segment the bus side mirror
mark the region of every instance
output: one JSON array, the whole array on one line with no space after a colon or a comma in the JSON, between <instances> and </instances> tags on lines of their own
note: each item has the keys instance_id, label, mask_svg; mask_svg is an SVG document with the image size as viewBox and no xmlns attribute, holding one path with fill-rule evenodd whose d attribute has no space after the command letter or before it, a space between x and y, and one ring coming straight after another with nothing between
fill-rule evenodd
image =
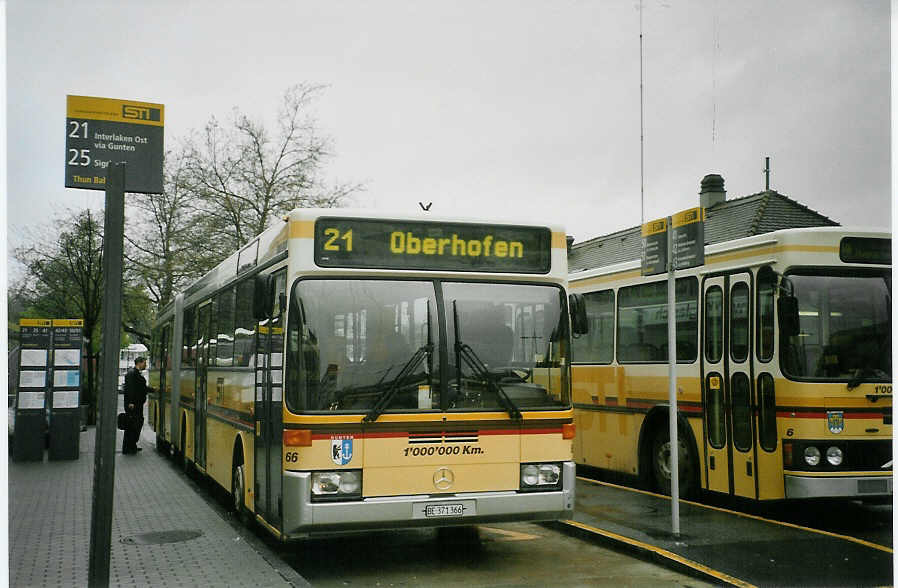
<instances>
[{"instance_id":1,"label":"bus side mirror","mask_svg":"<svg viewBox=\"0 0 898 588\"><path fill-rule=\"evenodd\" d=\"M569 295L569 307L571 318L572 331L574 335L583 335L588 333L588 321L586 311L586 303L584 297L580 294L573 293Z\"/></svg>"},{"instance_id":2,"label":"bus side mirror","mask_svg":"<svg viewBox=\"0 0 898 588\"><path fill-rule=\"evenodd\" d=\"M273 298L271 294L271 276L256 276L254 280L253 305L253 315L255 320L260 321L270 317L273 310Z\"/></svg>"},{"instance_id":3,"label":"bus side mirror","mask_svg":"<svg viewBox=\"0 0 898 588\"><path fill-rule=\"evenodd\" d=\"M781 336L786 337L797 336L800 331L800 327L798 309L798 302L796 296L786 295L781 295L778 299L778 319Z\"/></svg>"},{"instance_id":4,"label":"bus side mirror","mask_svg":"<svg viewBox=\"0 0 898 588\"><path fill-rule=\"evenodd\" d=\"M285 313L287 305L287 296L285 292L280 292L278 296L280 314L282 315Z\"/></svg>"}]
</instances>

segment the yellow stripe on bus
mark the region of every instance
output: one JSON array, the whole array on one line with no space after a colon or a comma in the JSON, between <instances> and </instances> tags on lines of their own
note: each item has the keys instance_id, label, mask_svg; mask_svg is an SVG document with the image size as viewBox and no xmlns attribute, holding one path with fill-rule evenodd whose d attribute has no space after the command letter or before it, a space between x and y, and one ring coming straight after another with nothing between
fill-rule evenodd
<instances>
[{"instance_id":1,"label":"yellow stripe on bus","mask_svg":"<svg viewBox=\"0 0 898 588\"><path fill-rule=\"evenodd\" d=\"M306 238L310 239L314 238L314 231L315 221L289 221L289 238Z\"/></svg>"},{"instance_id":2,"label":"yellow stripe on bus","mask_svg":"<svg viewBox=\"0 0 898 588\"><path fill-rule=\"evenodd\" d=\"M705 266L714 264L760 256L788 252L831 253L839 253L839 247L818 245L779 245L754 249L732 253L720 253L706 257ZM570 282L570 289L575 290L603 283L637 278L641 277L641 270L636 269L580 280L572 278Z\"/></svg>"}]
</instances>

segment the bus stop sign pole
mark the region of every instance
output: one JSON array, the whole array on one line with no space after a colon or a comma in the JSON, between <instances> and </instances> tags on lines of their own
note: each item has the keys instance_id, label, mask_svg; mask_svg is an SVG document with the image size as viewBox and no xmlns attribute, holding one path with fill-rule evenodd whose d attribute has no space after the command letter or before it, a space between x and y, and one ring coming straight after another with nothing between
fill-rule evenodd
<instances>
[{"instance_id":1,"label":"bus stop sign pole","mask_svg":"<svg viewBox=\"0 0 898 588\"><path fill-rule=\"evenodd\" d=\"M675 539L679 539L680 533L679 506L679 444L677 422L677 417L676 346L676 315L675 292L675 273L676 265L674 257L675 253L673 234L671 230L667 240L668 284L668 341L669 365L668 369L669 381L669 446L670 450L671 502L672 533ZM671 226L671 221L669 217L667 226Z\"/></svg>"},{"instance_id":2,"label":"bus stop sign pole","mask_svg":"<svg viewBox=\"0 0 898 588\"><path fill-rule=\"evenodd\" d=\"M102 353L102 383L99 393L99 418L96 430L96 439L91 518L91 529L89 559L89 587L107 587L109 582L111 532L114 492L118 367L119 350L121 342L121 314L124 214L125 163L109 165L106 187L104 237L104 264L105 286Z\"/></svg>"}]
</instances>

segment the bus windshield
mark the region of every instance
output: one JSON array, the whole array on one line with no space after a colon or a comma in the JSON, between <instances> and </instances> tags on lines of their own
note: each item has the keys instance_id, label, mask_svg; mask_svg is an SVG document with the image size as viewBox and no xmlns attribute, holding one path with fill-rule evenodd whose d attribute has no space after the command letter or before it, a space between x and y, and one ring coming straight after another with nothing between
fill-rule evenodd
<instances>
[{"instance_id":1,"label":"bus windshield","mask_svg":"<svg viewBox=\"0 0 898 588\"><path fill-rule=\"evenodd\" d=\"M792 273L787 278L798 301L800 330L797 336L790 337L781 345L783 371L790 377L838 381L886 381L891 379L891 285L889 274L851 274Z\"/></svg>"},{"instance_id":2,"label":"bus windshield","mask_svg":"<svg viewBox=\"0 0 898 588\"><path fill-rule=\"evenodd\" d=\"M568 359L568 335L562 311L563 291L555 286L407 280L343 279L304 279L294 285L288 324L286 401L291 411L367 412L371 421L384 411L499 410L508 411L569 406ZM437 308L438 293L443 299L443 308Z\"/></svg>"}]
</instances>

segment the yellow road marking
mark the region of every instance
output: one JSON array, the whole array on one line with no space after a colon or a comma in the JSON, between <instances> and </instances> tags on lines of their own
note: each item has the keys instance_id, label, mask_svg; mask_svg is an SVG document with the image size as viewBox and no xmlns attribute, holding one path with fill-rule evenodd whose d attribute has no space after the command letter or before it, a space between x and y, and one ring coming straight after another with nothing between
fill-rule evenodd
<instances>
[{"instance_id":1,"label":"yellow road marking","mask_svg":"<svg viewBox=\"0 0 898 588\"><path fill-rule=\"evenodd\" d=\"M491 533L497 534L502 536L501 541L518 541L531 540L540 538L539 536L525 533L490 527L480 526L479 528Z\"/></svg>"},{"instance_id":2,"label":"yellow road marking","mask_svg":"<svg viewBox=\"0 0 898 588\"><path fill-rule=\"evenodd\" d=\"M889 553L894 553L893 549L885 546L854 537L849 536L781 521L766 518L759 516L687 500L681 498L679 502L717 511L788 527L820 534L853 542L868 547L883 551ZM577 479L598 485L602 485L639 493L670 500L669 496L658 494L651 492L610 483L577 476Z\"/></svg>"},{"instance_id":3,"label":"yellow road marking","mask_svg":"<svg viewBox=\"0 0 898 588\"><path fill-rule=\"evenodd\" d=\"M572 520L563 520L562 523L617 540L652 552L713 577L729 584L742 588L756 588L754 585L683 557L673 552L624 536L608 531L597 528Z\"/></svg>"}]
</instances>

